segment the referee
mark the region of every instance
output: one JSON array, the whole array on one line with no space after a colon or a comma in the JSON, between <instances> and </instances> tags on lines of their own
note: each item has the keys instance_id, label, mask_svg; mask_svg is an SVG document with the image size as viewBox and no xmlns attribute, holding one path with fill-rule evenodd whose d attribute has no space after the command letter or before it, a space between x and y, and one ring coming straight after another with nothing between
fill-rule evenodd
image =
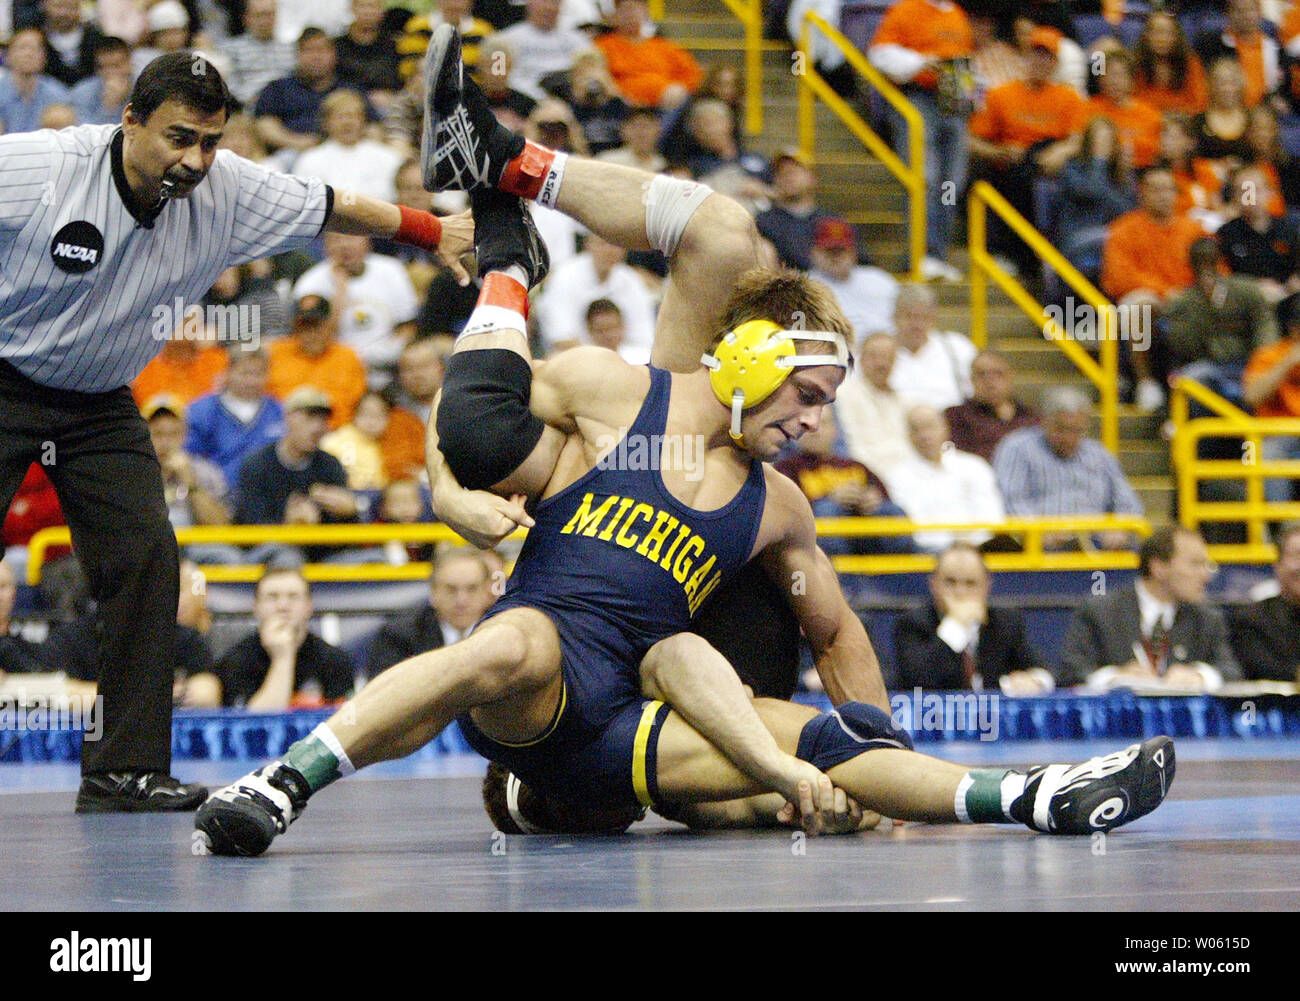
<instances>
[{"instance_id":1,"label":"referee","mask_svg":"<svg viewBox=\"0 0 1300 1001\"><path fill-rule=\"evenodd\" d=\"M84 743L77 812L193 810L207 791L171 777L171 691L178 584L178 549L168 520L159 463L127 385L164 345L157 333L159 310L198 304L223 269L307 245L324 230L393 239L434 251L466 282L457 258L473 244L468 215L439 220L434 216L270 170L217 148L233 102L224 80L200 54L175 51L151 61L137 79L120 123L0 136L0 512L6 511L30 464L40 462L53 482L99 612L99 694L102 698L102 738Z\"/></svg>"}]
</instances>

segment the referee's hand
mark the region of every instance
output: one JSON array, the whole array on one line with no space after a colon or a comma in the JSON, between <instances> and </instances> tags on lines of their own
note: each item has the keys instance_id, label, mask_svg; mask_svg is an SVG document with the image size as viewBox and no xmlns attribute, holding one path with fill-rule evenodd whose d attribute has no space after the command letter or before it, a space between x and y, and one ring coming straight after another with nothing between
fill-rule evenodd
<instances>
[{"instance_id":1,"label":"referee's hand","mask_svg":"<svg viewBox=\"0 0 1300 1001\"><path fill-rule=\"evenodd\" d=\"M470 276L461 260L464 255L474 250L474 224L471 212L467 212L441 217L442 233L437 250L438 257L444 266L448 268L461 286L467 286L470 282Z\"/></svg>"}]
</instances>

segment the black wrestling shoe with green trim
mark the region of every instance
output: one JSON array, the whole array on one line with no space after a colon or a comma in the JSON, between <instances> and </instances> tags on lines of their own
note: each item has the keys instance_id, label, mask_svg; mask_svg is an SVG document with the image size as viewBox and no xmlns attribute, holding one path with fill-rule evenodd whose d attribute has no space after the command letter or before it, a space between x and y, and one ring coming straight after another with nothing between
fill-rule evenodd
<instances>
[{"instance_id":1,"label":"black wrestling shoe with green trim","mask_svg":"<svg viewBox=\"0 0 1300 1001\"><path fill-rule=\"evenodd\" d=\"M203 836L204 845L212 854L232 856L256 856L264 853L277 835L285 833L289 825L301 814L307 803L307 783L298 772L277 762L256 771L217 791L200 807L195 819L195 827Z\"/></svg>"},{"instance_id":2,"label":"black wrestling shoe with green trim","mask_svg":"<svg viewBox=\"0 0 1300 1001\"><path fill-rule=\"evenodd\" d=\"M513 133L498 121L478 86L464 70L459 36L453 25L443 24L434 30L427 49L423 68L425 95L420 159L424 186L428 191L464 190L495 186L508 163L523 151L525 144L523 136Z\"/></svg>"},{"instance_id":3,"label":"black wrestling shoe with green trim","mask_svg":"<svg viewBox=\"0 0 1300 1001\"><path fill-rule=\"evenodd\" d=\"M94 774L83 777L76 801L75 812L79 814L113 812L187 812L195 810L209 794L207 788L198 784L183 784L166 773L150 771L125 771Z\"/></svg>"},{"instance_id":4,"label":"black wrestling shoe with green trim","mask_svg":"<svg viewBox=\"0 0 1300 1001\"><path fill-rule=\"evenodd\" d=\"M1025 792L1011 804L1010 813L1015 819L1038 831L1057 834L1077 835L1108 831L1146 815L1155 809L1165 798L1175 774L1174 742L1166 736L1159 736L1117 752L1093 758L1076 765L1055 764L1033 768L1027 774Z\"/></svg>"}]
</instances>

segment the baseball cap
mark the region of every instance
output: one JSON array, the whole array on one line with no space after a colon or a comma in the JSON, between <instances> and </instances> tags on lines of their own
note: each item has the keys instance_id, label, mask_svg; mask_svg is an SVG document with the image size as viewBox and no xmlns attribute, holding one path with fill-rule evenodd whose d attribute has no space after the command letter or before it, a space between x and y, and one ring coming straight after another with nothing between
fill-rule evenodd
<instances>
[{"instance_id":1,"label":"baseball cap","mask_svg":"<svg viewBox=\"0 0 1300 1001\"><path fill-rule=\"evenodd\" d=\"M189 26L189 15L182 3L177 0L163 0L150 8L147 15L148 31L160 31L179 28L185 28Z\"/></svg>"},{"instance_id":2,"label":"baseball cap","mask_svg":"<svg viewBox=\"0 0 1300 1001\"><path fill-rule=\"evenodd\" d=\"M184 419L185 413L185 406L179 397L170 393L161 393L153 396L146 401L141 409L141 413L146 421L152 420L154 416L161 412L167 412L180 419Z\"/></svg>"},{"instance_id":3,"label":"baseball cap","mask_svg":"<svg viewBox=\"0 0 1300 1001\"><path fill-rule=\"evenodd\" d=\"M331 304L329 300L322 296L314 294L308 294L299 298L295 304L294 319L315 322L319 322L328 318L331 312Z\"/></svg>"},{"instance_id":4,"label":"baseball cap","mask_svg":"<svg viewBox=\"0 0 1300 1001\"><path fill-rule=\"evenodd\" d=\"M856 249L856 239L853 228L847 221L839 217L828 217L822 219L817 223L814 234L814 245L819 248L827 250L834 249Z\"/></svg>"},{"instance_id":5,"label":"baseball cap","mask_svg":"<svg viewBox=\"0 0 1300 1001\"><path fill-rule=\"evenodd\" d=\"M311 411L332 414L332 407L329 396L321 390L313 386L303 385L294 390L284 401L284 410L286 414L298 411Z\"/></svg>"},{"instance_id":6,"label":"baseball cap","mask_svg":"<svg viewBox=\"0 0 1300 1001\"><path fill-rule=\"evenodd\" d=\"M796 147L786 147L773 157L772 162L772 167L774 171L782 161L790 160L807 169L811 169L809 162Z\"/></svg>"},{"instance_id":7,"label":"baseball cap","mask_svg":"<svg viewBox=\"0 0 1300 1001\"><path fill-rule=\"evenodd\" d=\"M1046 26L1039 26L1031 29L1028 40L1030 47L1043 49L1054 55L1058 54L1060 42L1064 36L1056 29Z\"/></svg>"}]
</instances>

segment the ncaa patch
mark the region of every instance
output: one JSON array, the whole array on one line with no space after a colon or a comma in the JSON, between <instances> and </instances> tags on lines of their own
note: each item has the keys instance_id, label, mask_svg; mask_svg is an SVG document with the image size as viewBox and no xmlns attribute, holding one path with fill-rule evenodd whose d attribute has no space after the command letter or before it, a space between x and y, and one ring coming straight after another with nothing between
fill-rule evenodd
<instances>
[{"instance_id":1,"label":"ncaa patch","mask_svg":"<svg viewBox=\"0 0 1300 1001\"><path fill-rule=\"evenodd\" d=\"M104 237L94 225L85 221L73 221L60 228L51 241L50 254L55 266L69 274L82 274L92 269L99 261L104 249Z\"/></svg>"}]
</instances>

